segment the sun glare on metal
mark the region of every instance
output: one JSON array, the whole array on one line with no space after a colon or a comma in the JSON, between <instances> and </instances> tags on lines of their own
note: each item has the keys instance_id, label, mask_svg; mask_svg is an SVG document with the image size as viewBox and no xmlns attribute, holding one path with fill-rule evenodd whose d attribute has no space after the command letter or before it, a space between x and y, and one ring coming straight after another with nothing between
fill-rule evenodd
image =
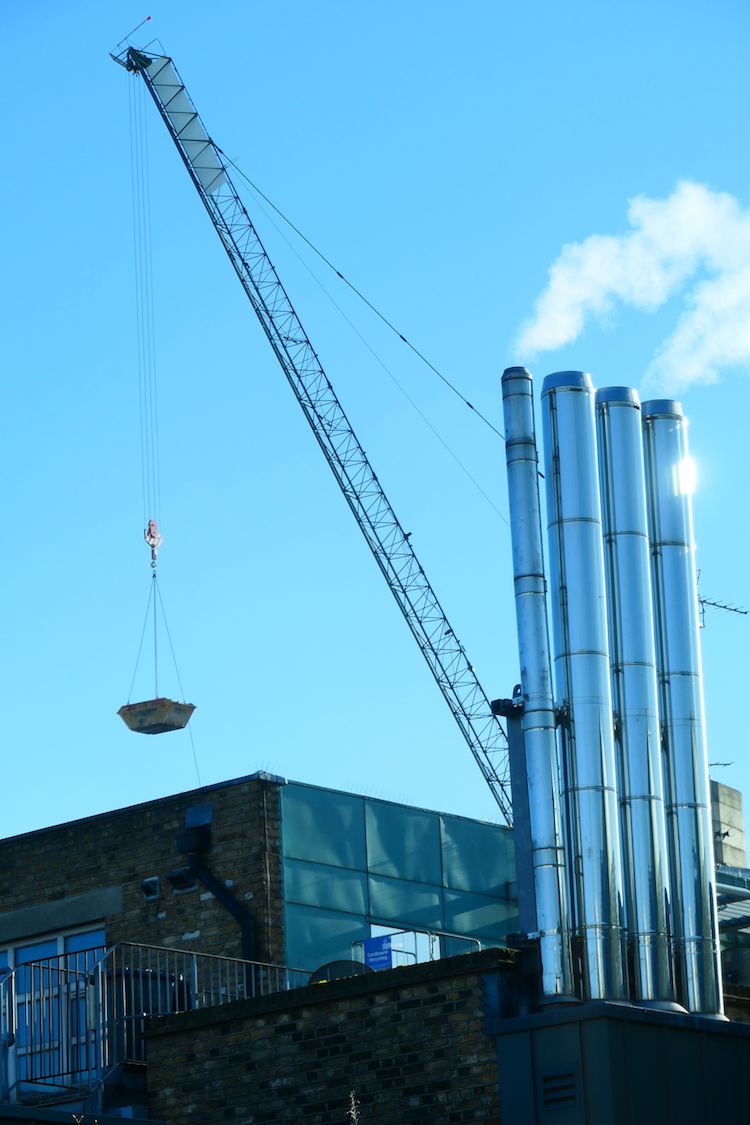
<instances>
[{"instance_id":1,"label":"sun glare on metal","mask_svg":"<svg viewBox=\"0 0 750 1125\"><path fill-rule=\"evenodd\" d=\"M678 490L681 495L692 495L696 489L697 476L695 463L691 456L687 456L677 464L677 474Z\"/></svg>"}]
</instances>

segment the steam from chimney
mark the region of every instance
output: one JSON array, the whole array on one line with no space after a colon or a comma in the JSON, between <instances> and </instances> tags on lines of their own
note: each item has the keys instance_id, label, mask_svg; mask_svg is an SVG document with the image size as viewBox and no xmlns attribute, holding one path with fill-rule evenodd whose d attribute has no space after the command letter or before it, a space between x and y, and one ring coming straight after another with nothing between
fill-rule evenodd
<instances>
[{"instance_id":1,"label":"steam from chimney","mask_svg":"<svg viewBox=\"0 0 750 1125\"><path fill-rule=\"evenodd\" d=\"M644 382L650 389L673 393L695 383L715 383L722 368L733 366L750 367L750 213L732 195L713 191L700 184L684 180L667 199L657 200L639 196L629 202L628 220L632 229L619 235L593 235L582 242L567 244L550 268L548 285L536 302L535 314L521 329L515 350L526 358L573 343L591 321L611 320L619 305L652 313L680 293L685 307L671 335L659 347L645 373Z\"/></svg>"}]
</instances>

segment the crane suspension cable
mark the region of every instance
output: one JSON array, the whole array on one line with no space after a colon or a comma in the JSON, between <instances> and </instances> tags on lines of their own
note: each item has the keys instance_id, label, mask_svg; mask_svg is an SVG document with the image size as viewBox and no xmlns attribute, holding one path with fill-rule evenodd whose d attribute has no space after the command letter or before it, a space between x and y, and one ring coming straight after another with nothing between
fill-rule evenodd
<instances>
[{"instance_id":1,"label":"crane suspension cable","mask_svg":"<svg viewBox=\"0 0 750 1125\"><path fill-rule=\"evenodd\" d=\"M151 550L152 577L144 622L128 698L130 704L151 609L153 621L154 698L159 698L158 677L158 608L160 608L182 700L186 700L156 573L157 552L163 540L158 528L161 523L161 499L157 372L156 360L150 186L149 178L147 93L142 83L129 83L129 103L135 298L141 473L144 537ZM193 760L199 787L201 780L192 727L188 726Z\"/></svg>"},{"instance_id":2,"label":"crane suspension cable","mask_svg":"<svg viewBox=\"0 0 750 1125\"><path fill-rule=\"evenodd\" d=\"M140 84L130 84L131 170L134 258L137 356L139 391L139 417L141 448L141 468L144 527L151 517L161 523L160 475L158 429L158 403L155 352L151 218L148 160L148 133L145 92Z\"/></svg>"},{"instance_id":3,"label":"crane suspension cable","mask_svg":"<svg viewBox=\"0 0 750 1125\"><path fill-rule=\"evenodd\" d=\"M389 377L451 457L503 522L510 528L510 523L457 455L430 421L391 370L348 316L279 227L260 204L257 204L309 274L372 356ZM265 201L270 202L247 178L243 176L253 191L257 191ZM274 205L269 205L284 218ZM307 242L303 235L299 235ZM290 223L293 229L298 230Z\"/></svg>"},{"instance_id":4,"label":"crane suspension cable","mask_svg":"<svg viewBox=\"0 0 750 1125\"><path fill-rule=\"evenodd\" d=\"M149 618L149 611L151 607L151 601L154 594L154 582L149 583L149 596L147 601L147 605L135 665L127 700L128 704L131 702L132 695L141 655L146 630ZM153 577L156 577L154 573Z\"/></svg>"},{"instance_id":5,"label":"crane suspension cable","mask_svg":"<svg viewBox=\"0 0 750 1125\"><path fill-rule=\"evenodd\" d=\"M187 700L182 683L173 644L160 589L154 571L154 587L161 610L165 629L174 665L181 697L184 703ZM193 759L199 786L202 784L194 741L192 727L189 725L187 729L190 739Z\"/></svg>"},{"instance_id":6,"label":"crane suspension cable","mask_svg":"<svg viewBox=\"0 0 750 1125\"><path fill-rule=\"evenodd\" d=\"M185 694L177 661L162 597L157 578L156 572L152 570L152 577L149 586L149 593L133 675L128 696L128 704L130 703L141 657L146 631L150 617L153 621L154 635L154 670L155 684L154 697L158 699L157 662L157 602L160 609L180 691L180 697L184 703L187 698ZM192 730L188 725L193 759L199 786L202 784Z\"/></svg>"},{"instance_id":7,"label":"crane suspension cable","mask_svg":"<svg viewBox=\"0 0 750 1125\"><path fill-rule=\"evenodd\" d=\"M335 266L263 192L239 167L219 146L214 144L216 150L247 184L253 191L257 193L336 275L425 365L437 375L462 402L504 442L505 437L463 394L426 356L410 342L388 318L353 284Z\"/></svg>"}]
</instances>

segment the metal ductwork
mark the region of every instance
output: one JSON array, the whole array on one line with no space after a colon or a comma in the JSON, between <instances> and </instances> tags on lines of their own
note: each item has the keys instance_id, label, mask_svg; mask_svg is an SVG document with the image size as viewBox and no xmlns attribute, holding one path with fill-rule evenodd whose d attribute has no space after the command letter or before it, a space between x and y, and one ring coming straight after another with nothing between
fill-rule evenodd
<instances>
[{"instance_id":1,"label":"metal ductwork","mask_svg":"<svg viewBox=\"0 0 750 1125\"><path fill-rule=\"evenodd\" d=\"M545 378L542 391L548 524L557 695L564 717L561 725L563 790L567 806L567 847L573 891L574 927L580 938L584 997L589 1000L627 998L624 965L623 893L620 857L620 838L613 727L602 532L594 410L594 390L590 376L581 372L561 372Z\"/></svg>"},{"instance_id":2,"label":"metal ductwork","mask_svg":"<svg viewBox=\"0 0 750 1125\"><path fill-rule=\"evenodd\" d=\"M668 924L668 882L666 828L650 567L650 559L640 402L636 390L615 386L596 392L596 415L603 525L613 703L631 992L636 1001L657 1007L675 1007Z\"/></svg>"},{"instance_id":3,"label":"metal ductwork","mask_svg":"<svg viewBox=\"0 0 750 1125\"><path fill-rule=\"evenodd\" d=\"M524 845L529 849L534 904L529 929L539 933L543 1001L575 1000L568 918L566 875L561 822L556 727L552 682L538 482L538 459L534 423L531 374L523 367L507 369L502 379L506 455L512 534L515 601L520 665L523 734L518 763L511 754L511 776L517 833L525 832ZM526 826L519 823L520 809L528 810Z\"/></svg>"},{"instance_id":4,"label":"metal ductwork","mask_svg":"<svg viewBox=\"0 0 750 1125\"><path fill-rule=\"evenodd\" d=\"M698 606L691 507L692 470L687 441L687 423L679 403L672 400L654 400L642 404L653 586L656 621L656 647L663 743L666 757L667 811L678 978L685 1005L692 1013L721 1014L722 1007L709 784L702 685Z\"/></svg>"}]
</instances>

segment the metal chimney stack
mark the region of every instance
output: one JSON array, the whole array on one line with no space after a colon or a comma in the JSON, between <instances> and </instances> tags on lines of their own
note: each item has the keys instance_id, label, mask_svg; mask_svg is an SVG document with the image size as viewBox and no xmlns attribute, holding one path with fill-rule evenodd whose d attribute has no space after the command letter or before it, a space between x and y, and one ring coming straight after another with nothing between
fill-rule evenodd
<instances>
[{"instance_id":1,"label":"metal chimney stack","mask_svg":"<svg viewBox=\"0 0 750 1125\"><path fill-rule=\"evenodd\" d=\"M596 395L588 374L562 371L545 378L542 393L556 692L552 704L530 375L524 368L511 368L503 376L517 617L522 674L523 740L514 737L515 785L529 808L522 855L532 854L526 899L537 899L524 918L538 917L547 997L565 994L567 936L581 956L583 999L632 1000L645 1006L679 1010L678 999L690 1012L723 1018L707 757L706 749L686 423L679 402L658 399L640 406L635 390L609 387ZM566 880L562 876L554 813L558 785ZM552 723L558 724L557 755L552 744ZM521 726L512 700L513 730ZM625 965L626 934L631 956Z\"/></svg>"},{"instance_id":2,"label":"metal chimney stack","mask_svg":"<svg viewBox=\"0 0 750 1125\"><path fill-rule=\"evenodd\" d=\"M610 673L603 547L594 410L594 390L590 376L581 372L561 372L545 378L542 393L557 697L566 715L562 727L563 794L567 804L567 845L573 889L574 929L581 936L584 996L590 1000L627 998L624 968L623 898Z\"/></svg>"},{"instance_id":3,"label":"metal chimney stack","mask_svg":"<svg viewBox=\"0 0 750 1125\"><path fill-rule=\"evenodd\" d=\"M685 1004L692 1013L721 1014L722 1002L714 876L713 847L703 701L697 590L695 571L691 499L692 483L687 441L687 424L678 401L654 400L642 404L656 629L656 646L663 738L667 764L667 820L670 849L678 977Z\"/></svg>"},{"instance_id":4,"label":"metal chimney stack","mask_svg":"<svg viewBox=\"0 0 750 1125\"><path fill-rule=\"evenodd\" d=\"M676 1008L669 942L667 846L650 567L650 561L640 401L636 390L617 386L596 392L596 412L609 624L609 634L628 937L632 998L651 1007Z\"/></svg>"},{"instance_id":5,"label":"metal chimney stack","mask_svg":"<svg viewBox=\"0 0 750 1125\"><path fill-rule=\"evenodd\" d=\"M567 886L561 822L555 710L553 696L538 483L538 460L534 423L531 374L523 367L507 368L502 378L506 454L513 551L515 602L520 662L523 744L519 769L512 771L514 805L528 808L528 847L531 857L534 905L532 929L539 933L543 999L547 1002L575 999L567 905Z\"/></svg>"}]
</instances>

